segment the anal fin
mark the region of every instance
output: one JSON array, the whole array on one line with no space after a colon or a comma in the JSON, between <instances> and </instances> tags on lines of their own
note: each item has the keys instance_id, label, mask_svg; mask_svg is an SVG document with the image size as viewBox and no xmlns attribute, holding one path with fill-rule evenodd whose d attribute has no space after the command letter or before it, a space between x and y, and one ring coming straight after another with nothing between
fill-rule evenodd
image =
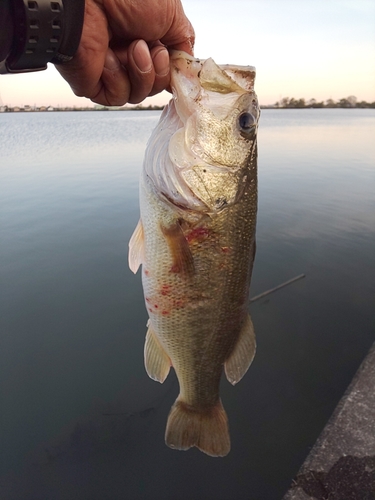
<instances>
[{"instance_id":1,"label":"anal fin","mask_svg":"<svg viewBox=\"0 0 375 500\"><path fill-rule=\"evenodd\" d=\"M171 361L158 340L149 321L148 326L149 326L146 337L144 352L145 369L150 378L161 383L163 383L170 371Z\"/></svg>"},{"instance_id":2,"label":"anal fin","mask_svg":"<svg viewBox=\"0 0 375 500\"><path fill-rule=\"evenodd\" d=\"M256 349L256 342L254 330L250 315L247 315L246 319L241 330L238 340L231 354L224 364L224 368L227 379L233 385L240 381L247 371L254 358Z\"/></svg>"}]
</instances>

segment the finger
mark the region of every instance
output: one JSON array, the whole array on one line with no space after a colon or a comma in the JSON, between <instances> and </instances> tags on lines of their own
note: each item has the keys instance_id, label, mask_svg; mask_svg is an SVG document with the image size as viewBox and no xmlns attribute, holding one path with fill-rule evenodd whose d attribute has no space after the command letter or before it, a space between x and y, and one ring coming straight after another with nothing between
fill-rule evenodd
<instances>
[{"instance_id":1,"label":"finger","mask_svg":"<svg viewBox=\"0 0 375 500\"><path fill-rule=\"evenodd\" d=\"M176 10L173 22L165 36L159 40L170 49L185 51L192 56L194 51L195 35L194 28L186 16L181 3L176 1Z\"/></svg>"},{"instance_id":2,"label":"finger","mask_svg":"<svg viewBox=\"0 0 375 500\"><path fill-rule=\"evenodd\" d=\"M151 96L156 94L164 90L169 86L170 78L170 71L169 54L166 48L161 44L159 43L151 49L150 52L154 68L155 76L154 83L151 92L148 94Z\"/></svg>"},{"instance_id":3,"label":"finger","mask_svg":"<svg viewBox=\"0 0 375 500\"><path fill-rule=\"evenodd\" d=\"M128 102L136 104L144 100L150 93L153 87L155 79L155 72L149 48L144 40L137 40L130 44L128 51L127 69L131 86L131 90Z\"/></svg>"},{"instance_id":4,"label":"finger","mask_svg":"<svg viewBox=\"0 0 375 500\"><path fill-rule=\"evenodd\" d=\"M101 77L98 83L95 94L88 96L93 102L107 106L120 106L128 102L131 91L131 86L128 74L116 55L109 47L107 52Z\"/></svg>"},{"instance_id":5,"label":"finger","mask_svg":"<svg viewBox=\"0 0 375 500\"><path fill-rule=\"evenodd\" d=\"M185 38L183 41L177 43L173 43L165 44L169 47L167 48L180 51L184 51L192 56L194 56L194 47L195 39L194 30L193 33ZM160 40L164 43L166 43L164 39Z\"/></svg>"}]
</instances>

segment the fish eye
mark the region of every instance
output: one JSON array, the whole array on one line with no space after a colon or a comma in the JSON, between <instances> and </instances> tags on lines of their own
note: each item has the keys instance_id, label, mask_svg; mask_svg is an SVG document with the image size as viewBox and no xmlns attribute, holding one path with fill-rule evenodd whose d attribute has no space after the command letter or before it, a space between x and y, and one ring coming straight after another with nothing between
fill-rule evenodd
<instances>
[{"instance_id":1,"label":"fish eye","mask_svg":"<svg viewBox=\"0 0 375 500\"><path fill-rule=\"evenodd\" d=\"M240 129L244 132L248 132L252 129L255 124L255 120L252 114L248 112L245 112L240 115L239 114L238 122Z\"/></svg>"}]
</instances>

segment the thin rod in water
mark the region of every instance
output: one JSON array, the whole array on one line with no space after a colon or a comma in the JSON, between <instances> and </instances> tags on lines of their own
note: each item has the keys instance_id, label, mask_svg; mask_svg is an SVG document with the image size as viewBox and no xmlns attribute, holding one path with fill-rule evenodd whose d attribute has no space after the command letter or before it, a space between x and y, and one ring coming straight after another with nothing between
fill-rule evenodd
<instances>
[{"instance_id":1,"label":"thin rod in water","mask_svg":"<svg viewBox=\"0 0 375 500\"><path fill-rule=\"evenodd\" d=\"M279 285L260 294L255 296L250 299L250 303L258 300L292 283L296 281L305 277L305 274L301 274Z\"/></svg>"}]
</instances>

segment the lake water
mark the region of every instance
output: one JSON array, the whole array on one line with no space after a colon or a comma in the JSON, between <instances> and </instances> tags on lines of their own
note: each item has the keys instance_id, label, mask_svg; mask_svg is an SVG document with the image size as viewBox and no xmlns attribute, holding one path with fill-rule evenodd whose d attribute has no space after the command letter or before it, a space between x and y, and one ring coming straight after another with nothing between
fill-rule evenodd
<instances>
[{"instance_id":1,"label":"lake water","mask_svg":"<svg viewBox=\"0 0 375 500\"><path fill-rule=\"evenodd\" d=\"M138 178L147 139L158 120L159 112L92 112L0 114L1 155L0 160L0 424L0 497L4 500L74 499L95 500L137 499L142 500L280 500L375 339L374 309L375 287L375 110L263 110L259 130L259 203L256 258L251 291L253 296L304 272L305 278L250 305L257 336L258 352L252 367L236 388L223 380L221 394L230 422L232 450L226 458L214 459L194 449L184 453L168 449L163 442L167 414L177 395L178 385L173 372L162 386L148 378L143 367L143 346L147 320L139 274L134 276L127 267L127 244L138 219Z\"/></svg>"}]
</instances>

